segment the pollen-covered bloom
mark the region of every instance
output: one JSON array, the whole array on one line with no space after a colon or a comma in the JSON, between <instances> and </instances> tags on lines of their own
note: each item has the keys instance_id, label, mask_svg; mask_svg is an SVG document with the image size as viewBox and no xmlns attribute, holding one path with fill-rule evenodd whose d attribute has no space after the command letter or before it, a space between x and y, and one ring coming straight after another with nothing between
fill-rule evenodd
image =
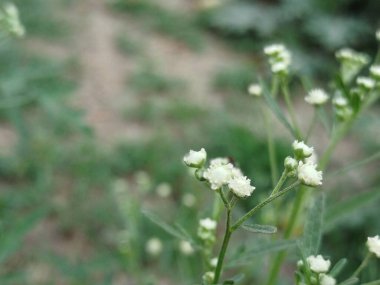
<instances>
[{"instance_id":1,"label":"pollen-covered bloom","mask_svg":"<svg viewBox=\"0 0 380 285\"><path fill-rule=\"evenodd\" d=\"M371 76L377 80L380 80L380 65L372 65L370 68L370 72Z\"/></svg>"},{"instance_id":2,"label":"pollen-covered bloom","mask_svg":"<svg viewBox=\"0 0 380 285\"><path fill-rule=\"evenodd\" d=\"M319 278L320 280L320 285L336 285L336 279L331 276L324 274L320 274Z\"/></svg>"},{"instance_id":3,"label":"pollen-covered bloom","mask_svg":"<svg viewBox=\"0 0 380 285\"><path fill-rule=\"evenodd\" d=\"M357 78L357 81L356 81L359 86L365 89L370 90L374 88L376 83L372 78L366 77L362 77L362 76Z\"/></svg>"},{"instance_id":4,"label":"pollen-covered bloom","mask_svg":"<svg viewBox=\"0 0 380 285\"><path fill-rule=\"evenodd\" d=\"M306 260L310 268L313 272L320 273L326 273L329 269L331 265L331 264L330 260L326 260L321 256L323 255L319 255L315 256L309 256Z\"/></svg>"},{"instance_id":5,"label":"pollen-covered bloom","mask_svg":"<svg viewBox=\"0 0 380 285\"><path fill-rule=\"evenodd\" d=\"M188 154L186 155L185 156L183 160L186 165L190 167L197 168L198 168L202 167L206 160L207 156L207 154L204 148L200 149L202 150L196 151L190 150Z\"/></svg>"},{"instance_id":6,"label":"pollen-covered bloom","mask_svg":"<svg viewBox=\"0 0 380 285\"><path fill-rule=\"evenodd\" d=\"M257 96L261 96L262 94L262 87L258 84L251 84L248 88L248 92L250 95Z\"/></svg>"},{"instance_id":7,"label":"pollen-covered bloom","mask_svg":"<svg viewBox=\"0 0 380 285\"><path fill-rule=\"evenodd\" d=\"M380 239L378 235L377 235L373 237L368 237L367 242L367 246L370 252L374 253L379 259L380 257Z\"/></svg>"},{"instance_id":8,"label":"pollen-covered bloom","mask_svg":"<svg viewBox=\"0 0 380 285\"><path fill-rule=\"evenodd\" d=\"M300 160L311 156L315 148L307 146L303 141L301 141L295 140L292 145L296 158Z\"/></svg>"},{"instance_id":9,"label":"pollen-covered bloom","mask_svg":"<svg viewBox=\"0 0 380 285\"><path fill-rule=\"evenodd\" d=\"M310 104L313 105L321 105L325 103L326 103L329 98L328 94L322 89L312 89L305 98L305 101Z\"/></svg>"},{"instance_id":10,"label":"pollen-covered bloom","mask_svg":"<svg viewBox=\"0 0 380 285\"><path fill-rule=\"evenodd\" d=\"M322 171L318 171L317 169L317 165L315 164L309 163L305 163L301 161L300 160L298 167L298 178L303 184L308 186L315 187L321 185L322 185L322 179L323 179L322 175Z\"/></svg>"},{"instance_id":11,"label":"pollen-covered bloom","mask_svg":"<svg viewBox=\"0 0 380 285\"><path fill-rule=\"evenodd\" d=\"M229 181L228 186L235 195L241 198L249 197L255 189L255 187L251 186L251 180L249 179L245 176L238 176L233 178Z\"/></svg>"}]
</instances>

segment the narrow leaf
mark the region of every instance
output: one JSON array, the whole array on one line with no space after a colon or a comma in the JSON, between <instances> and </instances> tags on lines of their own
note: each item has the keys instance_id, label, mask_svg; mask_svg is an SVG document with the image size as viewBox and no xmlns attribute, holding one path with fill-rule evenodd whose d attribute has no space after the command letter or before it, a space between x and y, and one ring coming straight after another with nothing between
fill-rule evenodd
<instances>
[{"instance_id":1,"label":"narrow leaf","mask_svg":"<svg viewBox=\"0 0 380 285\"><path fill-rule=\"evenodd\" d=\"M351 215L355 213L361 209L365 208L365 206L376 201L380 198L380 188L375 188L375 189L353 196L347 199L342 202L336 204L327 210L326 217L326 225L324 229L326 231L330 230L340 222Z\"/></svg>"},{"instance_id":2,"label":"narrow leaf","mask_svg":"<svg viewBox=\"0 0 380 285\"><path fill-rule=\"evenodd\" d=\"M302 251L305 256L309 256L318 253L318 251L321 240L324 209L325 199L324 192L316 196L307 214L305 224L304 233L302 238L301 247Z\"/></svg>"},{"instance_id":3,"label":"narrow leaf","mask_svg":"<svg viewBox=\"0 0 380 285\"><path fill-rule=\"evenodd\" d=\"M287 119L283 112L281 108L275 100L271 95L265 86L263 81L261 80L260 79L260 84L263 88L263 96L268 106L278 119L290 132L294 137L296 137L296 133Z\"/></svg>"},{"instance_id":4,"label":"narrow leaf","mask_svg":"<svg viewBox=\"0 0 380 285\"><path fill-rule=\"evenodd\" d=\"M377 281L373 281L368 283L364 283L361 285L380 285L380 280L375 280Z\"/></svg>"},{"instance_id":5,"label":"narrow leaf","mask_svg":"<svg viewBox=\"0 0 380 285\"><path fill-rule=\"evenodd\" d=\"M152 222L158 226L169 234L179 239L186 240L187 240L186 236L185 236L178 230L171 226L165 222L160 218L156 215L146 210L144 210L143 209L142 214L146 217Z\"/></svg>"},{"instance_id":6,"label":"narrow leaf","mask_svg":"<svg viewBox=\"0 0 380 285\"><path fill-rule=\"evenodd\" d=\"M244 224L242 227L244 230L255 233L269 234L273 234L277 232L277 228L274 226L269 225L251 224Z\"/></svg>"},{"instance_id":7,"label":"narrow leaf","mask_svg":"<svg viewBox=\"0 0 380 285\"><path fill-rule=\"evenodd\" d=\"M350 278L346 280L341 283L337 284L340 285L353 285L358 283L359 281L359 279L355 277L351 278Z\"/></svg>"},{"instance_id":8,"label":"narrow leaf","mask_svg":"<svg viewBox=\"0 0 380 285\"><path fill-rule=\"evenodd\" d=\"M341 258L343 259L339 260L331 270L329 274L330 276L334 277L338 276L338 274L342 271L344 267L347 263L347 259L345 258Z\"/></svg>"}]
</instances>

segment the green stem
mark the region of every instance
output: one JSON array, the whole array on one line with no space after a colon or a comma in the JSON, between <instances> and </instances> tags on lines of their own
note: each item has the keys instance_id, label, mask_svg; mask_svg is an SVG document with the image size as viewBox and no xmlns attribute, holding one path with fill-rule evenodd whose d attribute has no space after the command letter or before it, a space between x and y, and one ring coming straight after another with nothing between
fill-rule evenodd
<instances>
[{"instance_id":1,"label":"green stem","mask_svg":"<svg viewBox=\"0 0 380 285\"><path fill-rule=\"evenodd\" d=\"M282 191L270 196L265 200L253 208L247 213L238 220L231 228L232 232L236 230L248 219L255 213L262 208L274 200L282 196L290 191L300 184L300 183L301 182L297 181L296 182L292 184L284 189Z\"/></svg>"},{"instance_id":2,"label":"green stem","mask_svg":"<svg viewBox=\"0 0 380 285\"><path fill-rule=\"evenodd\" d=\"M370 252L368 252L365 258L357 269L353 274L350 278L357 277L360 273L367 265L372 255L372 253Z\"/></svg>"},{"instance_id":3,"label":"green stem","mask_svg":"<svg viewBox=\"0 0 380 285\"><path fill-rule=\"evenodd\" d=\"M223 189L219 189L218 191L224 204L227 209L230 209L230 205L226 197L225 196Z\"/></svg>"},{"instance_id":4,"label":"green stem","mask_svg":"<svg viewBox=\"0 0 380 285\"><path fill-rule=\"evenodd\" d=\"M289 91L285 82L284 82L280 85L282 85L282 89L287 107L292 123L293 128L296 134L298 140L301 140L302 138L302 137L297 121L294 108L290 97Z\"/></svg>"},{"instance_id":5,"label":"green stem","mask_svg":"<svg viewBox=\"0 0 380 285\"><path fill-rule=\"evenodd\" d=\"M314 112L313 116L312 121L308 129L305 140L305 143L309 140L310 136L312 133L315 127L317 120L318 114L317 110L314 110ZM318 108L320 107L315 107Z\"/></svg>"},{"instance_id":6,"label":"green stem","mask_svg":"<svg viewBox=\"0 0 380 285\"><path fill-rule=\"evenodd\" d=\"M279 191L286 180L288 176L288 172L285 170L284 170L277 184L273 190L270 196L271 196L275 194Z\"/></svg>"},{"instance_id":7,"label":"green stem","mask_svg":"<svg viewBox=\"0 0 380 285\"><path fill-rule=\"evenodd\" d=\"M230 209L227 209L227 215L225 233L221 249L219 253L218 259L217 266L215 270L214 279L213 283L216 284L220 281L219 280L222 270L224 259L227 249L232 233L231 229L230 228L230 223L231 213Z\"/></svg>"},{"instance_id":8,"label":"green stem","mask_svg":"<svg viewBox=\"0 0 380 285\"><path fill-rule=\"evenodd\" d=\"M267 110L264 110L263 113L265 123L265 127L267 136L268 151L270 166L271 172L272 186L274 187L279 176L278 173L277 163L276 156L276 150L270 120L269 114L268 114Z\"/></svg>"}]
</instances>

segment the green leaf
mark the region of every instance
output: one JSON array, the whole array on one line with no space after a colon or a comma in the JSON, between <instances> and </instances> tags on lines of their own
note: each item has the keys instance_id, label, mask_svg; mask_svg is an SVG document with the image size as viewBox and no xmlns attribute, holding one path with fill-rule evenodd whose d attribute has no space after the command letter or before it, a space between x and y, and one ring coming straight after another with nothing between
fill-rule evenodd
<instances>
[{"instance_id":1,"label":"green leaf","mask_svg":"<svg viewBox=\"0 0 380 285\"><path fill-rule=\"evenodd\" d=\"M242 273L240 274L239 274L235 276L230 279L223 282L223 285L232 285L240 283L244 278L245 275Z\"/></svg>"},{"instance_id":2,"label":"green leaf","mask_svg":"<svg viewBox=\"0 0 380 285\"><path fill-rule=\"evenodd\" d=\"M325 231L328 231L334 227L340 222L364 207L368 204L372 203L376 201L380 198L380 188L375 188L375 189L353 196L347 199L342 202L336 203L326 211L326 224L324 228Z\"/></svg>"},{"instance_id":3,"label":"green leaf","mask_svg":"<svg viewBox=\"0 0 380 285\"><path fill-rule=\"evenodd\" d=\"M339 285L353 285L358 283L359 281L359 279L355 277L351 277L353 278L350 278L338 284Z\"/></svg>"},{"instance_id":4,"label":"green leaf","mask_svg":"<svg viewBox=\"0 0 380 285\"><path fill-rule=\"evenodd\" d=\"M48 208L43 208L37 210L26 216L23 216L22 219L14 221L11 230L6 233L6 235L2 234L0 241L0 264L6 261L6 259L18 249L22 243L23 239L30 230L48 213Z\"/></svg>"},{"instance_id":5,"label":"green leaf","mask_svg":"<svg viewBox=\"0 0 380 285\"><path fill-rule=\"evenodd\" d=\"M323 217L324 213L325 197L324 193L320 193L315 197L313 202L307 214L305 223L304 232L301 242L301 248L304 255L308 256L317 254L320 245L322 233Z\"/></svg>"},{"instance_id":6,"label":"green leaf","mask_svg":"<svg viewBox=\"0 0 380 285\"><path fill-rule=\"evenodd\" d=\"M227 267L234 267L243 265L251 263L253 259L254 259L258 256L256 255L271 253L291 248L296 246L296 241L294 240L278 240L274 241L267 241L259 244L245 252L241 254L237 257L236 258L231 260L227 265Z\"/></svg>"},{"instance_id":7,"label":"green leaf","mask_svg":"<svg viewBox=\"0 0 380 285\"><path fill-rule=\"evenodd\" d=\"M380 285L380 280L375 280L377 281L374 281L366 283L360 284L363 285Z\"/></svg>"},{"instance_id":8,"label":"green leaf","mask_svg":"<svg viewBox=\"0 0 380 285\"><path fill-rule=\"evenodd\" d=\"M152 222L158 226L169 234L179 239L183 240L187 240L187 237L180 231L163 221L161 218L154 214L146 210L142 210L142 214Z\"/></svg>"},{"instance_id":9,"label":"green leaf","mask_svg":"<svg viewBox=\"0 0 380 285\"><path fill-rule=\"evenodd\" d=\"M260 85L262 86L263 90L263 96L268 106L278 119L289 131L294 137L296 137L296 133L287 119L283 112L281 108L274 99L269 92L264 83L263 80L260 80Z\"/></svg>"},{"instance_id":10,"label":"green leaf","mask_svg":"<svg viewBox=\"0 0 380 285\"><path fill-rule=\"evenodd\" d=\"M343 259L339 260L331 270L329 273L330 276L334 277L338 276L338 274L342 271L344 267L347 263L347 259L345 258L341 258Z\"/></svg>"},{"instance_id":11,"label":"green leaf","mask_svg":"<svg viewBox=\"0 0 380 285\"><path fill-rule=\"evenodd\" d=\"M273 234L277 232L277 227L269 225L251 224L244 224L242 227L244 230L255 233L269 234Z\"/></svg>"}]
</instances>

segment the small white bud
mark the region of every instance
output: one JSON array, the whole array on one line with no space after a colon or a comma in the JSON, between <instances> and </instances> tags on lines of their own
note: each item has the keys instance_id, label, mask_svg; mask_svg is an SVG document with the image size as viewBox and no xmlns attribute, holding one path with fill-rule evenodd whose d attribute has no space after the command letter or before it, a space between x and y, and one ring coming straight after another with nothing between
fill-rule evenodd
<instances>
[{"instance_id":1,"label":"small white bud","mask_svg":"<svg viewBox=\"0 0 380 285\"><path fill-rule=\"evenodd\" d=\"M248 88L248 92L250 95L257 96L261 96L262 94L262 87L258 84L251 84Z\"/></svg>"},{"instance_id":2,"label":"small white bud","mask_svg":"<svg viewBox=\"0 0 380 285\"><path fill-rule=\"evenodd\" d=\"M329 98L329 97L325 91L321 89L312 89L305 98L305 101L310 104L312 105L316 105L317 106L326 103Z\"/></svg>"},{"instance_id":3,"label":"small white bud","mask_svg":"<svg viewBox=\"0 0 380 285\"><path fill-rule=\"evenodd\" d=\"M292 145L295 155L298 160L302 160L303 159L311 156L315 148L307 146L303 141L301 141L295 140Z\"/></svg>"},{"instance_id":4,"label":"small white bud","mask_svg":"<svg viewBox=\"0 0 380 285\"><path fill-rule=\"evenodd\" d=\"M146 252L152 256L158 256L162 251L163 247L162 243L160 239L153 237L155 238L152 238L147 241L145 249L146 249Z\"/></svg>"},{"instance_id":5,"label":"small white bud","mask_svg":"<svg viewBox=\"0 0 380 285\"><path fill-rule=\"evenodd\" d=\"M169 197L172 191L171 188L170 184L166 183L161 183L157 186L156 191L157 195L163 198L165 198Z\"/></svg>"},{"instance_id":6,"label":"small white bud","mask_svg":"<svg viewBox=\"0 0 380 285\"><path fill-rule=\"evenodd\" d=\"M325 274L321 274L319 275L320 285L336 285L336 279L331 276Z\"/></svg>"},{"instance_id":7,"label":"small white bud","mask_svg":"<svg viewBox=\"0 0 380 285\"><path fill-rule=\"evenodd\" d=\"M367 245L369 251L373 253L379 258L380 258L380 240L378 235L377 235L373 237L369 237L368 236L366 245Z\"/></svg>"},{"instance_id":8,"label":"small white bud","mask_svg":"<svg viewBox=\"0 0 380 285\"><path fill-rule=\"evenodd\" d=\"M284 164L285 168L288 172L292 172L293 171L297 168L298 164L298 161L297 160L293 158L288 156L288 157L285 158Z\"/></svg>"},{"instance_id":9,"label":"small white bud","mask_svg":"<svg viewBox=\"0 0 380 285\"><path fill-rule=\"evenodd\" d=\"M320 255L316 255L318 256L310 256L307 258L307 262L311 270L317 273L324 273L328 271L331 265L331 264L330 260L326 260Z\"/></svg>"},{"instance_id":10,"label":"small white bud","mask_svg":"<svg viewBox=\"0 0 380 285\"><path fill-rule=\"evenodd\" d=\"M300 160L298 167L298 178L303 184L308 186L315 187L321 185L322 185L322 179L323 179L322 175L322 171L318 171L317 168L316 170L317 166L316 164L308 163L304 163Z\"/></svg>"},{"instance_id":11,"label":"small white bud","mask_svg":"<svg viewBox=\"0 0 380 285\"><path fill-rule=\"evenodd\" d=\"M187 256L192 255L194 253L194 249L190 242L186 241L182 240L184 241L180 241L179 246L179 250L180 248L181 253Z\"/></svg>"},{"instance_id":12,"label":"small white bud","mask_svg":"<svg viewBox=\"0 0 380 285\"><path fill-rule=\"evenodd\" d=\"M375 86L375 81L373 79L366 77L358 77L356 82L357 82L358 85L363 88L369 90L373 89Z\"/></svg>"},{"instance_id":13,"label":"small white bud","mask_svg":"<svg viewBox=\"0 0 380 285\"><path fill-rule=\"evenodd\" d=\"M184 163L188 166L194 168L199 168L203 166L206 160L207 156L207 154L204 148L203 147L200 151L196 151L190 150L188 154L183 158Z\"/></svg>"}]
</instances>

